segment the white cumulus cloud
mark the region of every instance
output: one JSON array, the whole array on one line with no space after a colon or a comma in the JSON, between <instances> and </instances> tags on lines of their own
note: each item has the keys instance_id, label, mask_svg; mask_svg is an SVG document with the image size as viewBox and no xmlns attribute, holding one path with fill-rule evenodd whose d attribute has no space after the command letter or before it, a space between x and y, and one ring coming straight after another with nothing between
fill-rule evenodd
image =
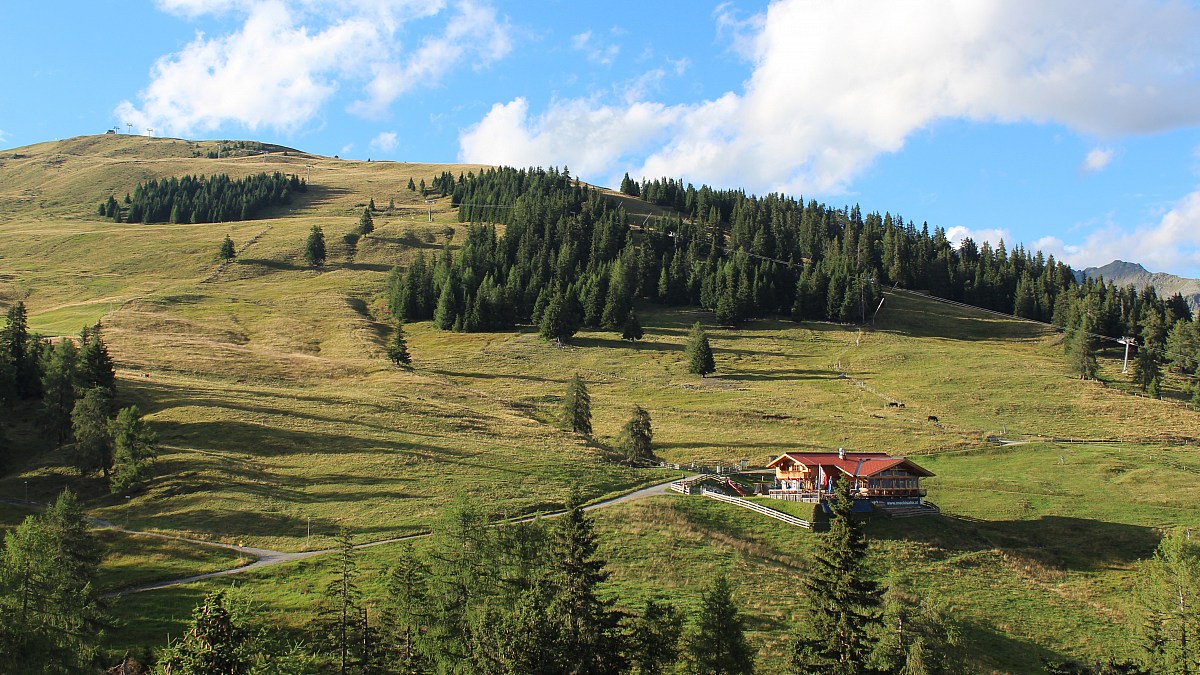
<instances>
[{"instance_id":1,"label":"white cumulus cloud","mask_svg":"<svg viewBox=\"0 0 1200 675\"><path fill-rule=\"evenodd\" d=\"M748 60L752 71L742 88L717 98L674 105L640 101L641 112L621 100L554 99L541 111L532 111L526 98L495 105L483 120L460 134L460 158L485 163L508 157L525 157L536 163L589 167L609 178L628 169L633 175L686 177L697 182L801 193L840 191L879 155L900 150L911 134L946 118L1005 123L1024 121L1058 123L1081 133L1106 137L1153 132L1200 123L1200 32L1200 11L1188 4L1141 0L931 0L919 3L860 0L775 0L763 14L745 20L733 17L727 5L719 6L714 18L722 32L733 34L734 48ZM554 136L593 140L589 145L558 141Z\"/></svg>"},{"instance_id":2,"label":"white cumulus cloud","mask_svg":"<svg viewBox=\"0 0 1200 675\"><path fill-rule=\"evenodd\" d=\"M1117 259L1141 263L1150 271L1164 271L1193 278L1200 277L1200 188L1173 203L1171 208L1156 221L1130 229L1108 223L1090 230L1079 243L1068 243L1055 236L1047 236L1035 242L1035 246L1078 269L1103 265Z\"/></svg>"},{"instance_id":3,"label":"white cumulus cloud","mask_svg":"<svg viewBox=\"0 0 1200 675\"><path fill-rule=\"evenodd\" d=\"M370 142L369 146L373 149L389 153L395 151L399 145L399 140L397 132L392 131L378 133Z\"/></svg>"},{"instance_id":4,"label":"white cumulus cloud","mask_svg":"<svg viewBox=\"0 0 1200 675\"><path fill-rule=\"evenodd\" d=\"M1113 158L1114 152L1111 148L1097 148L1088 152L1081 166L1081 170L1088 173L1092 173L1100 171L1107 167Z\"/></svg>"},{"instance_id":5,"label":"white cumulus cloud","mask_svg":"<svg viewBox=\"0 0 1200 675\"><path fill-rule=\"evenodd\" d=\"M133 101L120 102L115 114L138 127L154 127L159 133L180 135L209 131L231 122L253 130L266 127L293 132L316 118L335 93L349 85L364 95L355 111L377 114L418 83L433 82L450 69L468 63L480 68L506 55L511 48L507 25L484 0L458 0L454 3L395 0L160 0L159 7L185 16L236 15L241 25L232 32L212 36L201 33L179 51L160 58L151 69L149 86ZM407 51L398 35L404 24L446 12L445 27Z\"/></svg>"}]
</instances>

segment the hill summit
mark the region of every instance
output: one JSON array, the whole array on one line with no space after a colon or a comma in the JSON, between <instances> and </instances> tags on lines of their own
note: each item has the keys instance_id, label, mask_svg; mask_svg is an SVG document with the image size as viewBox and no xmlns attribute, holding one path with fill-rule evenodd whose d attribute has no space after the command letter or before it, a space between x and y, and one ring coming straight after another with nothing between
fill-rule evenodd
<instances>
[{"instance_id":1,"label":"hill summit","mask_svg":"<svg viewBox=\"0 0 1200 675\"><path fill-rule=\"evenodd\" d=\"M1161 297L1170 296L1177 292L1181 294L1195 313L1200 307L1200 280L1181 277L1171 274L1150 272L1141 264L1117 260L1100 267L1090 267L1076 273L1077 279L1090 278L1102 278L1119 286L1133 285L1140 290L1148 286L1154 286Z\"/></svg>"}]
</instances>

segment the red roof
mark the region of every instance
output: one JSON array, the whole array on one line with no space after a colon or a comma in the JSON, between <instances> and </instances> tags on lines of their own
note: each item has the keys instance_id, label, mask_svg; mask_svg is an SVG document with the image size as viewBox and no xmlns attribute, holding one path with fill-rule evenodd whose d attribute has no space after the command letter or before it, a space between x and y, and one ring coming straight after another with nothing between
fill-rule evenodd
<instances>
[{"instance_id":1,"label":"red roof","mask_svg":"<svg viewBox=\"0 0 1200 675\"><path fill-rule=\"evenodd\" d=\"M870 477L888 469L900 466L911 473L921 476L933 476L933 473L905 458L892 457L884 453L854 452L846 452L843 460L838 453L785 453L768 464L766 468L772 468L787 458L812 470L819 466L836 469L849 476Z\"/></svg>"}]
</instances>

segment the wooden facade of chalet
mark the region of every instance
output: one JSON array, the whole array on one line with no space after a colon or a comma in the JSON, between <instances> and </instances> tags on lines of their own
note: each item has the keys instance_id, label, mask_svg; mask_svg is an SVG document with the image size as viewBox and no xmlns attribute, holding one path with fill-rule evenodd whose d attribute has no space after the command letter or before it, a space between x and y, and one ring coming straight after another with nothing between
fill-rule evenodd
<instances>
[{"instance_id":1,"label":"wooden facade of chalet","mask_svg":"<svg viewBox=\"0 0 1200 675\"><path fill-rule=\"evenodd\" d=\"M921 479L935 474L905 458L895 457L882 453L847 452L840 450L835 453L785 453L766 466L775 469L775 487L768 492L771 497L794 501L817 502L830 497L836 483L844 477L850 481L855 498L890 505L921 504L927 492L920 484Z\"/></svg>"}]
</instances>

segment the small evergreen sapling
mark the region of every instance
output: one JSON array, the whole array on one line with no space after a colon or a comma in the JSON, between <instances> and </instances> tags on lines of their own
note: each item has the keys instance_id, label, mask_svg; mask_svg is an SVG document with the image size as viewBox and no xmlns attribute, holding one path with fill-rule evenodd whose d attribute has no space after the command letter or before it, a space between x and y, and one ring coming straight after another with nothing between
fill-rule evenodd
<instances>
[{"instance_id":1,"label":"small evergreen sapling","mask_svg":"<svg viewBox=\"0 0 1200 675\"><path fill-rule=\"evenodd\" d=\"M406 340L404 334L402 323L398 322L395 329L387 350L388 357L397 367L411 365L411 358L407 348Z\"/></svg>"},{"instance_id":2,"label":"small evergreen sapling","mask_svg":"<svg viewBox=\"0 0 1200 675\"><path fill-rule=\"evenodd\" d=\"M236 254L234 243L228 234L227 234L222 242L219 253L219 257L224 260L232 260Z\"/></svg>"},{"instance_id":3,"label":"small evergreen sapling","mask_svg":"<svg viewBox=\"0 0 1200 675\"><path fill-rule=\"evenodd\" d=\"M715 363L712 350L707 336L700 323L696 321L689 334L689 338L685 353L688 361L688 372L704 376L715 371Z\"/></svg>"},{"instance_id":4,"label":"small evergreen sapling","mask_svg":"<svg viewBox=\"0 0 1200 675\"><path fill-rule=\"evenodd\" d=\"M562 409L562 422L564 427L571 431L586 435L592 433L590 405L590 396L586 384L577 372L569 382Z\"/></svg>"},{"instance_id":5,"label":"small evergreen sapling","mask_svg":"<svg viewBox=\"0 0 1200 675\"><path fill-rule=\"evenodd\" d=\"M319 226L314 225L309 234L305 247L304 256L308 265L316 267L323 265L326 259L326 250L323 232Z\"/></svg>"}]
</instances>

